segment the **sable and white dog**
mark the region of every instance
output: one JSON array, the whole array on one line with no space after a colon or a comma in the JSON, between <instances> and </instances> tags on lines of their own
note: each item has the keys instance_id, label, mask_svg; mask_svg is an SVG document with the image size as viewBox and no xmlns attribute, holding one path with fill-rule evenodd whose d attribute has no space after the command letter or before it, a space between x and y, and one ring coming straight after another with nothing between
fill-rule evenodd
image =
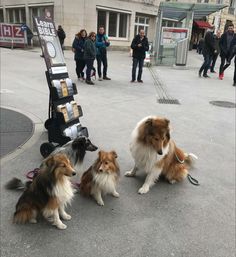
<instances>
[{"instance_id":1,"label":"sable and white dog","mask_svg":"<svg viewBox=\"0 0 236 257\"><path fill-rule=\"evenodd\" d=\"M119 193L116 191L116 187L119 177L120 173L119 166L116 160L117 159L117 155L115 151L107 152L103 151L99 151L97 160L94 163L83 175L81 180L80 189L81 194L88 196L90 195L93 196L97 203L101 206L105 205L102 198L102 195L111 194L115 197L119 197Z\"/></svg>"},{"instance_id":2,"label":"sable and white dog","mask_svg":"<svg viewBox=\"0 0 236 257\"><path fill-rule=\"evenodd\" d=\"M16 210L14 214L13 222L23 224L27 222L36 223L38 214L40 213L49 221L59 229L65 229L67 226L61 222L60 217L65 220L70 220L71 216L65 212L65 208L71 201L74 195L74 190L70 181L70 177L76 174L74 169L71 165L69 159L63 154L54 154L56 155L50 156L43 161L40 167L40 171L36 177L31 181L27 182L26 188L16 204ZM14 179L11 183L11 189L18 188L19 180ZM14 187L14 182L16 182Z\"/></svg>"},{"instance_id":3,"label":"sable and white dog","mask_svg":"<svg viewBox=\"0 0 236 257\"><path fill-rule=\"evenodd\" d=\"M137 170L144 171L147 175L144 183L138 192L141 194L146 194L158 178L161 173L171 184L184 179L188 174L188 167L190 166L192 157L198 159L194 154L187 154L177 147L174 141L170 137L169 119L153 116L149 116L138 122L132 133L131 138L130 150L135 162L134 168L130 171L126 172L125 176L132 177L136 175Z\"/></svg>"}]
</instances>

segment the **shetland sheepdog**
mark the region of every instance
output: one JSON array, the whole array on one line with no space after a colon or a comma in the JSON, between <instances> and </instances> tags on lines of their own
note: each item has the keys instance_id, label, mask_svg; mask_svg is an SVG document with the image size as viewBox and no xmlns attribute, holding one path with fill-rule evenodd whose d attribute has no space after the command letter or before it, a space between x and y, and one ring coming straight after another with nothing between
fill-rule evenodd
<instances>
[{"instance_id":1,"label":"shetland sheepdog","mask_svg":"<svg viewBox=\"0 0 236 257\"><path fill-rule=\"evenodd\" d=\"M97 160L94 163L83 175L81 179L80 190L81 194L84 195L89 196L89 195L93 196L97 203L101 206L105 205L101 196L108 193L113 195L115 197L119 197L119 193L116 191L116 187L120 174L119 166L116 160L117 159L117 155L115 151L107 152L103 151L99 151Z\"/></svg>"},{"instance_id":2,"label":"shetland sheepdog","mask_svg":"<svg viewBox=\"0 0 236 257\"><path fill-rule=\"evenodd\" d=\"M50 156L43 161L40 167L40 171L36 177L34 178L32 182L28 182L25 190L19 199L16 205L16 210L14 214L13 223L21 223L23 224L27 222L33 223L37 223L37 217L40 212L48 221L49 221L59 229L66 229L67 226L60 221L60 217L65 220L70 220L71 216L65 212L64 208L65 208L67 204L70 204L74 194L73 188L69 178L76 174L70 163L69 159L63 154L55 154L57 155Z\"/></svg>"},{"instance_id":3,"label":"shetland sheepdog","mask_svg":"<svg viewBox=\"0 0 236 257\"><path fill-rule=\"evenodd\" d=\"M177 147L174 141L170 137L170 130L169 126L170 122L168 119L154 116L149 116L138 122L132 133L131 137L130 150L135 163L133 169L125 174L128 177L134 177L138 169L139 170L144 171L147 175L143 186L137 191L141 194L147 193L152 185L153 185L160 175L162 175L172 184L176 182L181 181L188 175L188 169L191 163L192 158L198 158L193 154L187 154Z\"/></svg>"},{"instance_id":4,"label":"shetland sheepdog","mask_svg":"<svg viewBox=\"0 0 236 257\"><path fill-rule=\"evenodd\" d=\"M83 136L80 136L75 139L70 141L64 145L60 147L58 147L51 153L48 154L53 155L60 153L65 154L69 159L71 163L74 167L79 163L81 164L83 161L87 150L88 151L95 151L99 148L93 144L92 143L87 137Z\"/></svg>"}]
</instances>

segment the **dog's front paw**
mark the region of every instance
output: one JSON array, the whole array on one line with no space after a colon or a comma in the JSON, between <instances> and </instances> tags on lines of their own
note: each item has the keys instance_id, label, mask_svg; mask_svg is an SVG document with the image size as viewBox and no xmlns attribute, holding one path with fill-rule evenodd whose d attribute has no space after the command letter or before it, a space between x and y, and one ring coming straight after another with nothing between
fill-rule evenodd
<instances>
[{"instance_id":1,"label":"dog's front paw","mask_svg":"<svg viewBox=\"0 0 236 257\"><path fill-rule=\"evenodd\" d=\"M112 196L113 194L113 196L118 198L120 196L118 192L114 191L116 192L113 192Z\"/></svg>"},{"instance_id":2,"label":"dog's front paw","mask_svg":"<svg viewBox=\"0 0 236 257\"><path fill-rule=\"evenodd\" d=\"M148 192L149 191L149 187L148 186L144 186L140 188L138 192L140 194L144 194Z\"/></svg>"},{"instance_id":3,"label":"dog's front paw","mask_svg":"<svg viewBox=\"0 0 236 257\"><path fill-rule=\"evenodd\" d=\"M68 214L65 214L61 217L65 220L71 220L72 217Z\"/></svg>"},{"instance_id":4,"label":"dog's front paw","mask_svg":"<svg viewBox=\"0 0 236 257\"><path fill-rule=\"evenodd\" d=\"M100 201L97 201L98 205L103 206L104 206L104 202L102 200L98 200Z\"/></svg>"},{"instance_id":5,"label":"dog's front paw","mask_svg":"<svg viewBox=\"0 0 236 257\"><path fill-rule=\"evenodd\" d=\"M135 175L136 174L132 171L127 171L125 174L126 177L134 177Z\"/></svg>"},{"instance_id":6,"label":"dog's front paw","mask_svg":"<svg viewBox=\"0 0 236 257\"><path fill-rule=\"evenodd\" d=\"M170 185L171 184L174 184L178 181L174 180L169 180Z\"/></svg>"},{"instance_id":7,"label":"dog's front paw","mask_svg":"<svg viewBox=\"0 0 236 257\"><path fill-rule=\"evenodd\" d=\"M55 224L57 228L63 230L67 228L67 225L66 225L61 222L62 223Z\"/></svg>"}]
</instances>

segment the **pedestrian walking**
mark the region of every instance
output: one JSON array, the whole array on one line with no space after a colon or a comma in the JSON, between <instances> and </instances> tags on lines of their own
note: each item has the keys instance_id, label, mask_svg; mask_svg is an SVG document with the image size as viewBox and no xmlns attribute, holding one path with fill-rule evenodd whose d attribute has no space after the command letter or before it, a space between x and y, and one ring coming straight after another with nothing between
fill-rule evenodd
<instances>
[{"instance_id":1,"label":"pedestrian walking","mask_svg":"<svg viewBox=\"0 0 236 257\"><path fill-rule=\"evenodd\" d=\"M220 49L220 53L221 61L219 72L219 79L222 80L223 80L224 76L224 72L230 65L230 58L232 55L233 50L236 44L236 35L234 32L234 25L232 24L231 23L228 27L227 31L223 34L222 35L219 42Z\"/></svg>"},{"instance_id":2,"label":"pedestrian walking","mask_svg":"<svg viewBox=\"0 0 236 257\"><path fill-rule=\"evenodd\" d=\"M84 47L87 36L87 33L85 29L81 29L80 32L77 33L74 40L72 44L72 48L74 52L74 59L76 63L76 72L78 79L80 79L82 82L84 79L84 73L83 71L85 67L84 52Z\"/></svg>"},{"instance_id":3,"label":"pedestrian walking","mask_svg":"<svg viewBox=\"0 0 236 257\"><path fill-rule=\"evenodd\" d=\"M96 33L94 32L90 32L88 37L86 41L85 40L84 49L84 58L86 65L86 82L87 84L94 85L94 84L91 80L91 70L93 69L93 65L96 55L96 48L95 44L96 38Z\"/></svg>"},{"instance_id":4,"label":"pedestrian walking","mask_svg":"<svg viewBox=\"0 0 236 257\"><path fill-rule=\"evenodd\" d=\"M229 60L231 63L231 61L234 57L234 73L233 82L233 86L236 86L236 43L233 48L233 50Z\"/></svg>"},{"instance_id":5,"label":"pedestrian walking","mask_svg":"<svg viewBox=\"0 0 236 257\"><path fill-rule=\"evenodd\" d=\"M96 45L97 51L96 55L97 63L97 68L99 79L97 80L102 81L103 79L106 80L111 80L111 78L107 77L107 70L108 66L107 57L107 47L111 46L110 45L110 42L107 35L105 34L105 30L103 26L99 27L98 33L96 37ZM103 78L102 76L101 65L103 65Z\"/></svg>"},{"instance_id":6,"label":"pedestrian walking","mask_svg":"<svg viewBox=\"0 0 236 257\"><path fill-rule=\"evenodd\" d=\"M208 78L209 78L207 72L210 66L211 62L213 58L214 53L216 53L214 35L213 37L213 32L214 28L210 29L209 28L204 38L204 43L202 53L203 53L204 61L202 65L199 70L199 77L201 77L203 71L203 77Z\"/></svg>"},{"instance_id":7,"label":"pedestrian walking","mask_svg":"<svg viewBox=\"0 0 236 257\"><path fill-rule=\"evenodd\" d=\"M135 36L131 44L131 48L133 49L133 55L132 53L133 58L132 73L132 78L131 82L135 82L136 78L136 71L138 65L138 72L137 81L141 83L143 83L142 77L142 73L144 61L146 53L149 49L149 46L148 39L145 35L144 29L143 31L142 28L139 32L139 34Z\"/></svg>"},{"instance_id":8,"label":"pedestrian walking","mask_svg":"<svg viewBox=\"0 0 236 257\"><path fill-rule=\"evenodd\" d=\"M210 69L211 73L216 73L215 69L215 65L219 54L220 53L219 40L220 42L221 32L219 29L216 34L217 35L214 35L215 44L215 48L216 52L213 55L212 64L211 62Z\"/></svg>"},{"instance_id":9,"label":"pedestrian walking","mask_svg":"<svg viewBox=\"0 0 236 257\"><path fill-rule=\"evenodd\" d=\"M66 37L66 34L61 25L58 25L57 33L60 43L62 50L63 52L64 45L64 41Z\"/></svg>"},{"instance_id":10,"label":"pedestrian walking","mask_svg":"<svg viewBox=\"0 0 236 257\"><path fill-rule=\"evenodd\" d=\"M197 48L197 53L202 54L202 51L204 43L204 38L201 38L198 43Z\"/></svg>"}]
</instances>

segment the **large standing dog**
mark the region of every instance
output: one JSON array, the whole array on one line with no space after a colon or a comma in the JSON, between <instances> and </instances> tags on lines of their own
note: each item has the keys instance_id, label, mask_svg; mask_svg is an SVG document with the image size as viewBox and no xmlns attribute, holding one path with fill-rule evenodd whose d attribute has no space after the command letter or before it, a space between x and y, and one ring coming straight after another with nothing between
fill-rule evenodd
<instances>
[{"instance_id":1,"label":"large standing dog","mask_svg":"<svg viewBox=\"0 0 236 257\"><path fill-rule=\"evenodd\" d=\"M67 226L60 221L60 217L65 220L70 220L71 216L65 212L64 208L70 203L73 197L74 193L71 182L70 182L69 178L76 174L70 163L69 159L63 154L56 154L45 159L41 165L39 174L34 178L32 182L28 182L25 190L19 199L16 205L16 210L14 214L14 223L27 223L25 222L36 223L37 221L37 215L40 213L55 226L60 229L65 229Z\"/></svg>"},{"instance_id":2,"label":"large standing dog","mask_svg":"<svg viewBox=\"0 0 236 257\"><path fill-rule=\"evenodd\" d=\"M148 192L150 188L158 178L160 174L164 175L167 180L172 184L185 178L188 173L188 166L190 163L192 157L198 158L194 155L184 153L181 149L177 147L174 141L170 137L169 119L153 116L149 116L140 121L136 126L132 133L131 138L130 150L135 162L133 169L125 174L128 178L136 175L137 170L143 171L147 174L145 182L138 192L143 195Z\"/></svg>"}]
</instances>

